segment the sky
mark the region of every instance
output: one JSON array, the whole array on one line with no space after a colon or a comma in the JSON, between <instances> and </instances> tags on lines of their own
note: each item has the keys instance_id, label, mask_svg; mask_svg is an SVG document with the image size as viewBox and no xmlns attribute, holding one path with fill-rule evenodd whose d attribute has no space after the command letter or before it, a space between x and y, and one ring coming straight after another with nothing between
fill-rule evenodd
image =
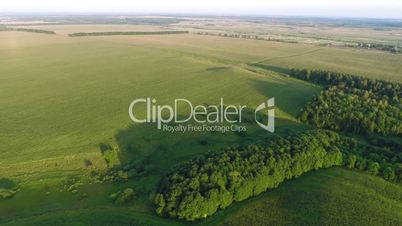
<instances>
[{"instance_id":1,"label":"sky","mask_svg":"<svg viewBox=\"0 0 402 226\"><path fill-rule=\"evenodd\" d=\"M227 15L266 15L289 16L314 16L337 17L357 17L380 18L402 18L402 0L0 0L0 16L2 13L23 12L52 13L68 12L83 13L133 13L140 14L204 14Z\"/></svg>"}]
</instances>

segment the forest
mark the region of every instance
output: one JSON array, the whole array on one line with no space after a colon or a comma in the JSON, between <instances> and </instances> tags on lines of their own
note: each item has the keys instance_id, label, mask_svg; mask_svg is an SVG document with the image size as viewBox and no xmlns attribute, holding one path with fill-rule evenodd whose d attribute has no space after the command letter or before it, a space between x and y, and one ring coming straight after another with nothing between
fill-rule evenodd
<instances>
[{"instance_id":1,"label":"forest","mask_svg":"<svg viewBox=\"0 0 402 226\"><path fill-rule=\"evenodd\" d=\"M401 84L396 82L390 82L379 80L369 79L352 75L327 71L313 70L310 71L306 69L301 70L291 69L289 74L293 77L325 86L324 90L302 109L300 115L300 120L316 127L339 131L351 132L355 134L362 134L373 133L395 135L400 136L402 133L402 101L401 103L402 93Z\"/></svg>"}]
</instances>

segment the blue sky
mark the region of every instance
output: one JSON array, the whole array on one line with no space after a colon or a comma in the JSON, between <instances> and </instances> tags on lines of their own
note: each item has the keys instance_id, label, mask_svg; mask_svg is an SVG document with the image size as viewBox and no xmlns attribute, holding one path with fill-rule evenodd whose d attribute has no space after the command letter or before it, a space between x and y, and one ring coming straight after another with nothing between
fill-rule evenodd
<instances>
[{"instance_id":1,"label":"blue sky","mask_svg":"<svg viewBox=\"0 0 402 226\"><path fill-rule=\"evenodd\" d=\"M139 0L0 0L0 13L19 12L97 12L120 13L174 13L219 14L244 15L274 15L297 16L317 16L340 17L362 17L385 18L402 18L402 0L240 0Z\"/></svg>"}]
</instances>

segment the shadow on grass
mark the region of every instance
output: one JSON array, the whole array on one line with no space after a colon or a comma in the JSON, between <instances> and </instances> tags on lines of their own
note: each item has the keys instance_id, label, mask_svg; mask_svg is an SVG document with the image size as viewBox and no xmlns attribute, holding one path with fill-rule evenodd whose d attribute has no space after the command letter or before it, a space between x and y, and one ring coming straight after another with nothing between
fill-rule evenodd
<instances>
[{"instance_id":1,"label":"shadow on grass","mask_svg":"<svg viewBox=\"0 0 402 226\"><path fill-rule=\"evenodd\" d=\"M251 83L255 86L255 88L265 96L269 98L271 97L275 97L275 107L286 113L287 113L295 118L297 118L301 108L302 108L321 90L308 84L296 81L292 81L280 83L276 83L265 80L255 79L250 79Z\"/></svg>"},{"instance_id":2,"label":"shadow on grass","mask_svg":"<svg viewBox=\"0 0 402 226\"><path fill-rule=\"evenodd\" d=\"M232 67L212 67L208 68L204 71L216 72L220 72L220 71L229 69Z\"/></svg>"},{"instance_id":3,"label":"shadow on grass","mask_svg":"<svg viewBox=\"0 0 402 226\"><path fill-rule=\"evenodd\" d=\"M115 134L115 140L119 150L119 159L122 164L135 160L145 160L159 166L162 170L170 168L170 166L209 150L218 150L235 144L240 145L256 142L262 139L286 135L293 130L303 130L307 127L294 121L300 110L315 94L319 92L318 88L314 89L308 84L292 80L277 78L269 79L250 79L251 84L267 99L275 96L275 107L286 115L277 114L275 134L272 134L259 127L256 123L254 118L255 106L248 106L252 108L245 109L240 125L247 126L247 133L238 133L230 131L225 133L215 132L170 132L158 130L155 123L133 124ZM283 68L268 65L266 69L283 73L288 71ZM214 67L207 70L219 72L221 70L226 70L226 67ZM267 119L266 112L262 115L257 115L263 121ZM193 121L186 124L198 124ZM177 124L171 123L171 127Z\"/></svg>"},{"instance_id":4,"label":"shadow on grass","mask_svg":"<svg viewBox=\"0 0 402 226\"><path fill-rule=\"evenodd\" d=\"M279 73L279 74L288 75L289 75L291 70L288 68L287 68L271 65L259 63L252 63L254 64L249 64L249 66L257 67L263 69L268 70Z\"/></svg>"},{"instance_id":5,"label":"shadow on grass","mask_svg":"<svg viewBox=\"0 0 402 226\"><path fill-rule=\"evenodd\" d=\"M13 181L7 178L0 178L0 188L9 189L11 189L17 186L17 184Z\"/></svg>"},{"instance_id":6,"label":"shadow on grass","mask_svg":"<svg viewBox=\"0 0 402 226\"><path fill-rule=\"evenodd\" d=\"M224 133L220 132L202 131L170 132L157 129L157 125L154 123L134 124L125 129L121 130L114 136L119 150L118 155L119 161L123 164L135 161L140 161L157 166L159 172L165 172L178 163L185 161L210 150L219 150L236 145L245 145L273 138L274 137L287 135L293 130L301 130L306 128L302 125L286 119L276 118L277 131L273 134L264 130L257 125L254 118L254 109L245 109L241 123L235 124L247 128L247 132L228 131ZM264 114L257 114L259 121L264 122L268 117ZM169 123L168 126L177 126L180 124ZM197 124L190 121L189 124Z\"/></svg>"}]
</instances>

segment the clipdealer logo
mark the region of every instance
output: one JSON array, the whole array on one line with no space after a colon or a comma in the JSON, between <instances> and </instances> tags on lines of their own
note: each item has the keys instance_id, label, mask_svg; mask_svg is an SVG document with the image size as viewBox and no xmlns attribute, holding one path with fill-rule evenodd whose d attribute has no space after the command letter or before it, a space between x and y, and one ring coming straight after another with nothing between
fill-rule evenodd
<instances>
[{"instance_id":1,"label":"clipdealer logo","mask_svg":"<svg viewBox=\"0 0 402 226\"><path fill-rule=\"evenodd\" d=\"M241 132L247 130L245 126L241 126L238 124L242 122L243 110L248 107L245 105L225 105L222 97L219 105L193 105L189 100L181 98L174 100L173 105L161 105L157 104L157 100L151 97L134 99L130 104L128 110L131 120L135 123L156 123L158 129L172 132L201 131L218 131L225 132L230 130ZM274 98L270 98L269 100L258 105L255 111L255 121L263 129L273 133L274 129L275 112L274 105ZM266 124L259 121L257 115L265 110L267 110L268 119ZM139 111L146 112L141 115L143 116L138 116ZM175 126L170 125L168 124L174 122ZM196 124L190 124L190 121ZM230 125L221 125L225 123ZM188 109L184 111L181 109Z\"/></svg>"},{"instance_id":2,"label":"clipdealer logo","mask_svg":"<svg viewBox=\"0 0 402 226\"><path fill-rule=\"evenodd\" d=\"M274 98L270 98L270 99L263 103L262 103L256 108L255 113L255 120L260 127L268 131L273 133L275 129L275 110L274 108L275 104L275 100ZM268 120L267 125L264 124L258 121L257 117L257 113L263 110L263 109L267 109L268 113Z\"/></svg>"}]
</instances>

